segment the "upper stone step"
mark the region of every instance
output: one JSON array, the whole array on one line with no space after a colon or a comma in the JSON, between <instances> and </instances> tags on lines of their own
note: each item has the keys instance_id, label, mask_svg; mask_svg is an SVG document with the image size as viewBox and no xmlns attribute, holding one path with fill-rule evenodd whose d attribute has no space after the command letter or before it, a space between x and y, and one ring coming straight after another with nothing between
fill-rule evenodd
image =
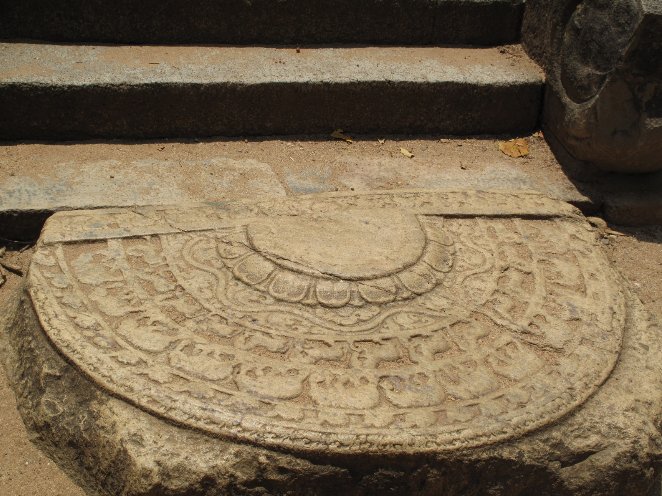
<instances>
[{"instance_id":1,"label":"upper stone step","mask_svg":"<svg viewBox=\"0 0 662 496\"><path fill-rule=\"evenodd\" d=\"M55 2L47 0L0 0L0 39L31 39L78 42L137 43L226 43L230 44L369 43L425 44L432 43L450 43L487 45L509 43L518 40L523 10L524 0L220 0L117 0L67 0Z\"/></svg>"},{"instance_id":2,"label":"upper stone step","mask_svg":"<svg viewBox=\"0 0 662 496\"><path fill-rule=\"evenodd\" d=\"M488 48L388 47L295 49L260 47L84 46L8 43L0 45L0 108L4 110L0 125L2 139L41 139L191 137L222 135L325 134L339 127L357 133L388 133L495 134L531 131L537 124L544 80L539 68L517 47Z\"/></svg>"}]
</instances>

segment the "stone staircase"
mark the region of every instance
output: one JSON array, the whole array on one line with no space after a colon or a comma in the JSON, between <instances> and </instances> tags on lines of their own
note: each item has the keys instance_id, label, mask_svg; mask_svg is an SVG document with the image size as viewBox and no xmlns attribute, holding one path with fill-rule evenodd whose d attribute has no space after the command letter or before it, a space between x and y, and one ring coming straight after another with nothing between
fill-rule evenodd
<instances>
[{"instance_id":1,"label":"stone staircase","mask_svg":"<svg viewBox=\"0 0 662 496\"><path fill-rule=\"evenodd\" d=\"M14 267L2 326L3 356L23 419L36 440L90 494L373 494L383 489L390 494L647 494L659 477L660 329L602 251L607 223L579 214L603 214L610 222L653 223L662 221L662 175L635 179L602 172L574 159L541 128L546 84L544 71L523 51L520 36L525 0L132 0L0 1L0 246L32 245L29 271ZM521 157L508 155L502 145L517 137L528 147Z\"/></svg>"},{"instance_id":2,"label":"stone staircase","mask_svg":"<svg viewBox=\"0 0 662 496\"><path fill-rule=\"evenodd\" d=\"M125 6L101 2L70 2L54 9L46 1L11 3L0 27L0 38L29 39L31 43L13 42L0 45L0 105L5 113L0 132L5 139L128 139L291 134L326 134L339 127L358 133L435 133L461 135L527 133L536 127L541 106L543 75L518 46L494 47L518 41L523 8L522 0L374 2L211 2L124 2Z\"/></svg>"},{"instance_id":3,"label":"stone staircase","mask_svg":"<svg viewBox=\"0 0 662 496\"><path fill-rule=\"evenodd\" d=\"M264 194L263 189L235 188L237 170L251 177L256 161L280 183L272 194L299 194L310 190L288 187L288 179L311 167L324 177L336 174L322 168L347 168L361 160L388 164L383 169L400 171L384 179L379 187L425 187L418 167L422 149L431 150L439 167L433 187L532 188L576 204L590 214L602 209L606 199L592 185L605 179L589 173L581 166L559 166L546 146L525 160L507 159L498 151L498 140L530 135L539 128L545 82L542 70L525 54L518 41L525 3L521 0L418 0L411 2L381 0L321 2L285 1L108 2L68 1L55 6L43 0L21 2L0 2L3 13L0 24L0 138L13 146L0 148L0 214L5 233L23 229L29 216L39 225L50 212L73 208L193 201L197 195L184 182L211 184L198 198L205 201ZM482 155L478 163L493 162L497 171L471 166L477 159L468 152L449 167L448 150L463 147L463 139L480 136L493 155ZM262 156L259 143L293 141L317 154L320 160ZM334 151L324 147L332 130L343 129L356 140L391 146L357 154L350 145L338 140ZM174 154L153 159L150 167L138 167L147 140L164 150L163 142L177 142ZM200 138L238 148L243 137L253 137L241 156L230 167L222 145L199 147ZM161 184L163 173L177 183L166 196L150 194ZM176 175L167 173L174 160L185 166ZM406 142L421 138L427 143L412 151ZM344 189L337 181L311 191ZM112 152L117 139L133 151ZM398 153L401 148L418 156L410 161ZM656 199L660 181L654 180L650 197ZM367 175L361 184L375 183ZM118 177L132 177L122 184Z\"/></svg>"}]
</instances>

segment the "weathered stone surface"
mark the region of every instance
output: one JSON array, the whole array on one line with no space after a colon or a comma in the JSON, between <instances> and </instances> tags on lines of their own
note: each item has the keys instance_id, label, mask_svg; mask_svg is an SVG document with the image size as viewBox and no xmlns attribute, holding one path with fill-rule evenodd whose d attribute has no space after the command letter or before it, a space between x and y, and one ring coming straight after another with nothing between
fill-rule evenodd
<instances>
[{"instance_id":1,"label":"weathered stone surface","mask_svg":"<svg viewBox=\"0 0 662 496\"><path fill-rule=\"evenodd\" d=\"M609 170L628 172L647 172L662 169L662 157L659 152L662 147L662 10L659 2L648 0L621 0L606 2L599 0L570 1L532 0L527 5L523 29L523 43L530 55L546 68L548 85L544 110L544 124L574 156Z\"/></svg>"},{"instance_id":2,"label":"weathered stone surface","mask_svg":"<svg viewBox=\"0 0 662 496\"><path fill-rule=\"evenodd\" d=\"M9 334L12 376L24 417L49 451L91 488L100 487L113 494L373 494L383 490L403 494L645 494L653 482L662 451L659 423L662 412L662 335L599 248L593 231L572 206L533 193L413 192L324 195L227 204L222 207L120 209L58 213L47 222L31 266L21 311Z\"/></svg>"},{"instance_id":3,"label":"weathered stone surface","mask_svg":"<svg viewBox=\"0 0 662 496\"><path fill-rule=\"evenodd\" d=\"M638 174L628 174L603 170L571 156L551 134L547 134L547 141L559 164L563 164L562 169L577 190L590 199L588 203L581 203L572 198L564 199L581 209L585 215L593 215L597 212L611 223L623 226L638 226L662 224L662 171ZM545 190L536 188L538 191L545 192Z\"/></svg>"},{"instance_id":4,"label":"weathered stone surface","mask_svg":"<svg viewBox=\"0 0 662 496\"><path fill-rule=\"evenodd\" d=\"M380 43L415 44L444 43L494 45L518 41L524 0L362 0L335 0L331 4L321 0L171 0L166 3L158 0L145 0L138 2L131 0L66 0L55 3L45 0L0 1L0 39L35 39L59 41L158 44L164 43L265 44L326 43Z\"/></svg>"},{"instance_id":5,"label":"weathered stone surface","mask_svg":"<svg viewBox=\"0 0 662 496\"><path fill-rule=\"evenodd\" d=\"M226 139L200 142L76 143L27 143L0 147L0 236L16 239L15 227L23 227L27 213L38 210L52 212L62 210L176 204L283 195L285 187L290 194L305 194L343 190L361 191L383 189L423 189L534 190L580 207L586 213L595 213L600 206L578 190L561 168L543 139L529 138L531 155L525 159L513 159L498 151L499 139L420 139L403 143L389 139L381 146L375 138L352 135L355 141L349 145L321 136L283 139L265 138L252 140ZM398 152L402 146L412 149L417 155L410 160ZM19 213L22 219L3 221L3 213ZM44 221L30 237L36 240Z\"/></svg>"},{"instance_id":6,"label":"weathered stone surface","mask_svg":"<svg viewBox=\"0 0 662 496\"><path fill-rule=\"evenodd\" d=\"M340 189L355 191L365 191L398 187L405 189L454 189L497 190L503 191L524 190L537 191L544 195L570 203L585 211L597 211L597 204L583 192L578 189L559 168L559 175L552 178L549 170L532 173L508 164L496 164L494 159L489 165L480 164L478 160L470 162L470 167L445 167L443 163L426 167L404 166L396 160L341 159L338 164L346 166L335 175ZM309 174L311 184L315 178L313 174ZM317 182L324 184L323 178ZM288 188L293 189L288 181Z\"/></svg>"},{"instance_id":7,"label":"weathered stone surface","mask_svg":"<svg viewBox=\"0 0 662 496\"><path fill-rule=\"evenodd\" d=\"M649 174L627 175L614 173L604 177L598 186L604 193L603 211L605 219L612 223L622 225L662 225L662 171Z\"/></svg>"},{"instance_id":8,"label":"weathered stone surface","mask_svg":"<svg viewBox=\"0 0 662 496\"><path fill-rule=\"evenodd\" d=\"M611 195L605 202L604 207L604 215L606 219L615 224L636 226L653 225L662 225L662 198L659 192L650 192L646 191L641 193L629 192Z\"/></svg>"},{"instance_id":9,"label":"weathered stone surface","mask_svg":"<svg viewBox=\"0 0 662 496\"><path fill-rule=\"evenodd\" d=\"M1 139L151 138L326 133L342 127L356 133L401 133L494 134L530 131L537 125L542 98L543 76L538 67L522 52L515 49L503 53L497 48L401 47L302 48L299 52L292 47L137 46L85 46L13 43L0 43L0 104L5 116L0 122Z\"/></svg>"},{"instance_id":10,"label":"weathered stone surface","mask_svg":"<svg viewBox=\"0 0 662 496\"><path fill-rule=\"evenodd\" d=\"M202 160L116 160L76 161L54 164L50 170L25 170L24 174L6 177L0 184L0 196L3 200L0 212L14 211L47 210L51 211L111 207L184 204L233 200L254 196L283 196L286 192L269 165L248 159L239 161L213 155Z\"/></svg>"},{"instance_id":11,"label":"weathered stone surface","mask_svg":"<svg viewBox=\"0 0 662 496\"><path fill-rule=\"evenodd\" d=\"M115 158L83 160L77 158L49 164L47 168L40 167L32 160L17 168L20 172L0 177L0 238L35 240L45 220L52 212L63 210L154 205L164 205L227 201L255 196L285 196L285 190L269 165L249 159L239 161L215 155L192 160L188 157L172 157L170 153L166 159L143 158L119 154ZM0 160L0 170L10 167L9 160Z\"/></svg>"}]
</instances>

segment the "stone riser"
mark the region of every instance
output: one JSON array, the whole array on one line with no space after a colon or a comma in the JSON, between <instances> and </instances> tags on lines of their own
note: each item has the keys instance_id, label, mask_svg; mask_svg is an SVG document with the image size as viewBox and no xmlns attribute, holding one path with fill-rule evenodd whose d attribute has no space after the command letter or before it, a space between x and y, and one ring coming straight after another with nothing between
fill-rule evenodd
<instances>
[{"instance_id":1,"label":"stone riser","mask_svg":"<svg viewBox=\"0 0 662 496\"><path fill-rule=\"evenodd\" d=\"M537 126L544 81L537 67L519 51L507 52L496 49L442 48L320 48L296 50L283 48L84 46L15 44L0 44L0 107L5 117L0 123L0 135L5 139L147 138L329 133L338 127L356 133L438 133L464 135L525 132Z\"/></svg>"},{"instance_id":2,"label":"stone riser","mask_svg":"<svg viewBox=\"0 0 662 496\"><path fill-rule=\"evenodd\" d=\"M41 138L50 139L73 139L83 137L129 138L185 137L320 133L326 133L339 127L362 133L438 133L464 135L514 133L533 129L537 121L541 89L534 84L511 87L482 87L477 85L444 83L428 84L371 82L334 85L320 84L265 84L246 86L230 84L167 84L66 87L0 86L0 105L10 116L0 127L0 134L9 139Z\"/></svg>"},{"instance_id":3,"label":"stone riser","mask_svg":"<svg viewBox=\"0 0 662 496\"><path fill-rule=\"evenodd\" d=\"M46 0L4 1L0 2L0 38L31 39L78 42L141 43L226 43L230 44L259 43L279 44L286 43L389 43L408 44L449 43L490 45L515 42L518 38L523 10L523 0L493 0L487 1L465 0L416 0L404 2L396 0L337 0L333 2L302 0L271 1L211 0L141 1L71 0L54 4Z\"/></svg>"}]
</instances>

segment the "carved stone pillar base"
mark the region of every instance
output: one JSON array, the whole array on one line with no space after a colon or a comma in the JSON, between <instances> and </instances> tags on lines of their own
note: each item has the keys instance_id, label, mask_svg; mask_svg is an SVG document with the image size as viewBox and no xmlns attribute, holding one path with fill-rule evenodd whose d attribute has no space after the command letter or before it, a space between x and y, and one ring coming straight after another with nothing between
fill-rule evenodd
<instances>
[{"instance_id":1,"label":"carved stone pillar base","mask_svg":"<svg viewBox=\"0 0 662 496\"><path fill-rule=\"evenodd\" d=\"M662 169L662 3L650 0L617 0L608 2L600 0L533 0L528 2L523 28L523 43L528 52L547 70L547 88L543 120L546 131L553 133L568 151L577 158L594 164L604 169L623 172L649 172Z\"/></svg>"}]
</instances>

